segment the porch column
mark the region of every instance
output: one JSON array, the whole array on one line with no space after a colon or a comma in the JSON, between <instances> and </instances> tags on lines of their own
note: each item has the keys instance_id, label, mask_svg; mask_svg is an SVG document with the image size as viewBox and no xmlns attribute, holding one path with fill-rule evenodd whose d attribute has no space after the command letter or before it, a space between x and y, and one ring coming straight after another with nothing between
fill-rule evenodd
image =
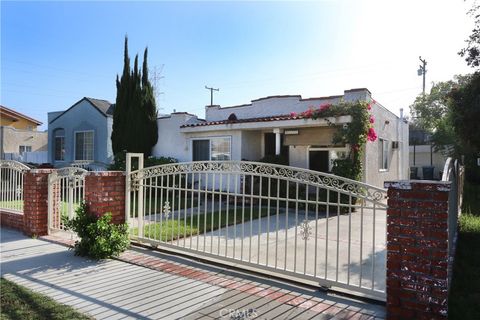
<instances>
[{"instance_id":1,"label":"porch column","mask_svg":"<svg viewBox=\"0 0 480 320\"><path fill-rule=\"evenodd\" d=\"M276 155L280 155L281 151L281 136L282 130L278 128L276 128L272 131L275 133L275 153Z\"/></svg>"}]
</instances>

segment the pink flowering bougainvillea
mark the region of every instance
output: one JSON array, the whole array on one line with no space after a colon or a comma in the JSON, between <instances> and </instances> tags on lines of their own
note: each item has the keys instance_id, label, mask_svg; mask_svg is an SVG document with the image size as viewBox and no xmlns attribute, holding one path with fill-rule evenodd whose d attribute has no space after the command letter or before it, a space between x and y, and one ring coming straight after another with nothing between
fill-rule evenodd
<instances>
[{"instance_id":1,"label":"pink flowering bougainvillea","mask_svg":"<svg viewBox=\"0 0 480 320\"><path fill-rule=\"evenodd\" d=\"M345 159L336 159L333 169L334 173L351 179L360 180L362 170L361 155L364 151L363 146L368 141L372 142L376 141L378 137L374 128L375 118L370 112L376 101L372 99L371 101L346 102L342 101L337 104L324 103L318 107L310 106L306 111L299 113L292 112L289 116L299 119L314 119L324 118L329 125L339 127L333 138L333 144L345 144L350 145L350 151L349 156ZM352 121L346 125L340 126L328 119L332 117L339 117L341 116L351 116Z\"/></svg>"}]
</instances>

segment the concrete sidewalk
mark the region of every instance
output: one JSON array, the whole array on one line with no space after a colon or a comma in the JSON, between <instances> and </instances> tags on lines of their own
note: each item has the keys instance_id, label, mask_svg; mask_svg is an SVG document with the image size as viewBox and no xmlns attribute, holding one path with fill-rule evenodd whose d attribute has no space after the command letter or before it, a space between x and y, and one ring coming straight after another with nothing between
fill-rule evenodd
<instances>
[{"instance_id":1,"label":"concrete sidewalk","mask_svg":"<svg viewBox=\"0 0 480 320\"><path fill-rule=\"evenodd\" d=\"M74 256L72 251L62 245L55 243L58 239L51 237L36 239L27 238L17 231L1 228L1 275L7 279L49 296L62 303L70 305L82 312L99 319L364 319L384 318L385 314L384 307L329 294L322 293L311 289L238 272L219 267L202 264L188 259L139 248L130 249L117 260L96 261Z\"/></svg>"}]
</instances>

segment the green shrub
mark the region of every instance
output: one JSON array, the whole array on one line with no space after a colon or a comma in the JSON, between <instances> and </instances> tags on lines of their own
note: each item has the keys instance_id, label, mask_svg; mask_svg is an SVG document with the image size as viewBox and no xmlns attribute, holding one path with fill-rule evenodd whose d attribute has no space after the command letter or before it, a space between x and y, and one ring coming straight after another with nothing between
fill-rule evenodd
<instances>
[{"instance_id":1,"label":"green shrub","mask_svg":"<svg viewBox=\"0 0 480 320\"><path fill-rule=\"evenodd\" d=\"M122 252L126 250L129 244L128 232L128 228L127 224L114 225L111 221L112 217L110 212L99 217L89 212L86 204L82 203L76 211L76 217L71 220L63 218L63 222L66 229L76 232L80 240L77 240L74 247L76 255L84 256L88 256L95 259L102 259L117 256Z\"/></svg>"},{"instance_id":2,"label":"green shrub","mask_svg":"<svg viewBox=\"0 0 480 320\"><path fill-rule=\"evenodd\" d=\"M166 164L177 163L178 161L177 159L170 157L155 157L151 156L144 159L144 167L148 167ZM114 155L114 159L113 164L109 165L108 170L125 171L126 169L126 152L122 151ZM138 170L138 162L133 158L132 164L133 170Z\"/></svg>"}]
</instances>

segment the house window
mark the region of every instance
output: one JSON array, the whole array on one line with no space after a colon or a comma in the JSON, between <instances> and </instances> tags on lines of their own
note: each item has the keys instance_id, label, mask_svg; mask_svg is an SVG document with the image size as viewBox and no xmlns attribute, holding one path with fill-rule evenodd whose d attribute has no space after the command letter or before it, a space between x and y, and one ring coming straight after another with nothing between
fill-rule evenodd
<instances>
[{"instance_id":1,"label":"house window","mask_svg":"<svg viewBox=\"0 0 480 320\"><path fill-rule=\"evenodd\" d=\"M62 129L56 129L54 133L54 160L57 161L64 161L65 159L65 141L64 130Z\"/></svg>"},{"instance_id":2,"label":"house window","mask_svg":"<svg viewBox=\"0 0 480 320\"><path fill-rule=\"evenodd\" d=\"M199 139L193 140L192 145L192 157L193 161L204 161L209 160L216 161L227 160L231 160L231 137L214 137L207 139Z\"/></svg>"},{"instance_id":3,"label":"house window","mask_svg":"<svg viewBox=\"0 0 480 320\"><path fill-rule=\"evenodd\" d=\"M79 132L75 132L75 160L94 160L94 131L81 131Z\"/></svg>"},{"instance_id":4,"label":"house window","mask_svg":"<svg viewBox=\"0 0 480 320\"><path fill-rule=\"evenodd\" d=\"M389 145L388 140L383 139L379 139L379 166L380 170L388 170L389 162L389 156L388 158L389 152Z\"/></svg>"},{"instance_id":5,"label":"house window","mask_svg":"<svg viewBox=\"0 0 480 320\"><path fill-rule=\"evenodd\" d=\"M32 152L32 147L30 146L21 146L23 145L19 146L19 154L22 155L26 152Z\"/></svg>"}]
</instances>

